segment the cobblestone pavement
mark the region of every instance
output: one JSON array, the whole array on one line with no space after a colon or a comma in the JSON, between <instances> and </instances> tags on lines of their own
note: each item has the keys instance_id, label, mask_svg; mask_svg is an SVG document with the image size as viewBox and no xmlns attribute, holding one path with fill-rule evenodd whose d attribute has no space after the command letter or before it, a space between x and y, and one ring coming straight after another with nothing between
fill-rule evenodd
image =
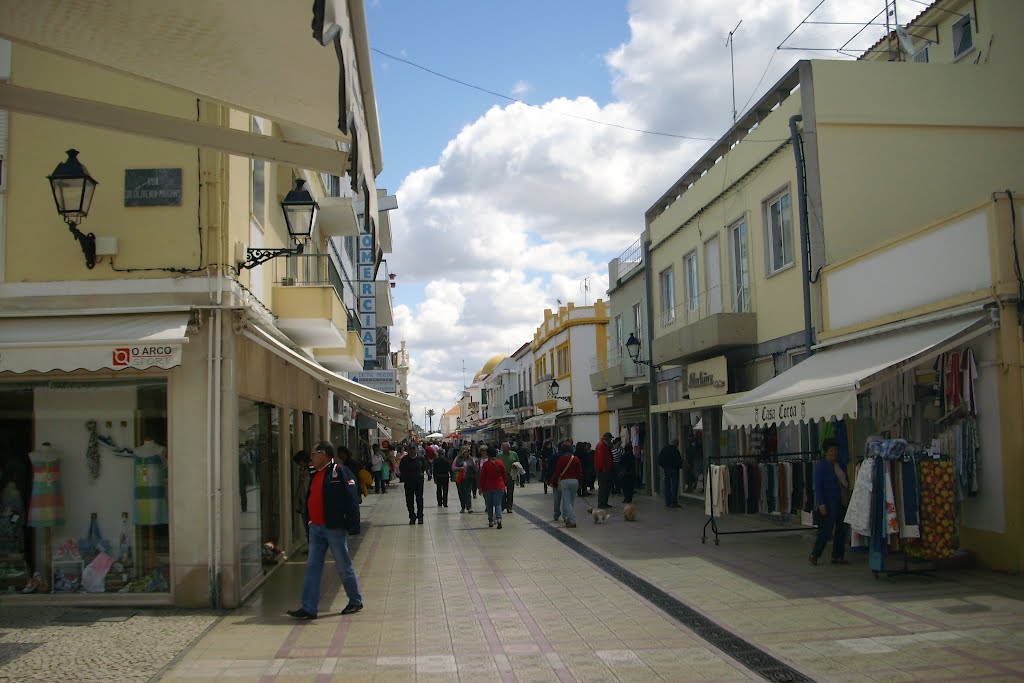
<instances>
[{"instance_id":1,"label":"cobblestone pavement","mask_svg":"<svg viewBox=\"0 0 1024 683\"><path fill-rule=\"evenodd\" d=\"M639 522L627 523L614 514L607 524L595 525L581 513L588 503L579 500L580 526L573 530L549 523L551 499L535 484L517 490L518 514L506 515L503 530L489 529L479 507L472 516L428 505L426 525L408 527L401 491L367 500L367 533L360 538L354 560L368 608L349 618L336 614L346 602L334 572L327 573L322 618L305 624L288 620L282 612L296 606L302 573L301 561L292 561L270 580L256 601L222 620L167 673L167 680L249 679L263 681L726 681L778 679L832 681L1022 680L1024 673L1024 583L1018 578L983 571L943 570L931 578L916 576L874 579L863 556L854 556L849 566L811 566L806 562L812 532L723 536L721 545L699 542L705 518L699 505L671 511L649 497L638 496ZM655 604L642 596L650 585L712 620L712 625L685 626L667 601ZM558 540L564 534L616 563L601 567ZM745 517L721 520L722 529L769 525ZM781 661L789 670L757 669L761 655ZM728 656L738 648L752 657Z\"/></svg>"},{"instance_id":2,"label":"cobblestone pavement","mask_svg":"<svg viewBox=\"0 0 1024 683\"><path fill-rule=\"evenodd\" d=\"M428 494L425 526L408 526L401 490L364 501L366 531L352 546L367 609L348 618L338 614L346 601L334 571L327 571L319 620L297 623L283 614L297 605L303 570L301 556L282 566L249 604L220 618L213 614L145 610L121 623L68 624L56 621L66 609L4 610L0 618L0 680L144 680L156 674L164 680L341 681L690 681L793 680L846 681L1023 680L1024 672L1024 580L981 570L941 570L934 577L908 576L874 579L863 556L853 555L849 566L810 566L806 560L812 532L722 536L721 545L699 542L705 518L697 504L671 511L649 497L638 496L639 522L626 524L613 508L608 524L596 525L581 513L588 503L578 500L579 528L550 525L551 499L535 484L516 490L517 514L506 515L503 530L488 529L480 498L472 516L434 507ZM720 520L722 530L770 526L748 516ZM584 546L568 547L561 539L579 540Z\"/></svg>"},{"instance_id":3,"label":"cobblestone pavement","mask_svg":"<svg viewBox=\"0 0 1024 683\"><path fill-rule=\"evenodd\" d=\"M5 606L0 612L0 681L12 683L82 681L148 681L156 675L219 618L211 613L179 610Z\"/></svg>"}]
</instances>

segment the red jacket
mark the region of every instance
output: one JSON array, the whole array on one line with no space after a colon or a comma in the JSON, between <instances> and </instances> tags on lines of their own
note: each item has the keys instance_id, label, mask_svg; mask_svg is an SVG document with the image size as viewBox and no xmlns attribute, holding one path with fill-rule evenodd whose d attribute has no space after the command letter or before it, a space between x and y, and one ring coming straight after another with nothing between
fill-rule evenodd
<instances>
[{"instance_id":1,"label":"red jacket","mask_svg":"<svg viewBox=\"0 0 1024 683\"><path fill-rule=\"evenodd\" d=\"M611 472L612 468L612 461L610 449L608 443L602 438L595 447L594 456L595 472Z\"/></svg>"},{"instance_id":2,"label":"red jacket","mask_svg":"<svg viewBox=\"0 0 1024 683\"><path fill-rule=\"evenodd\" d=\"M550 483L555 485L562 479L574 479L578 480L582 479L582 465L579 458L572 454L563 454L559 458L554 470Z\"/></svg>"},{"instance_id":3,"label":"red jacket","mask_svg":"<svg viewBox=\"0 0 1024 683\"><path fill-rule=\"evenodd\" d=\"M481 465L479 479L479 489L482 491L505 490L506 469L503 463L495 458L486 461Z\"/></svg>"}]
</instances>

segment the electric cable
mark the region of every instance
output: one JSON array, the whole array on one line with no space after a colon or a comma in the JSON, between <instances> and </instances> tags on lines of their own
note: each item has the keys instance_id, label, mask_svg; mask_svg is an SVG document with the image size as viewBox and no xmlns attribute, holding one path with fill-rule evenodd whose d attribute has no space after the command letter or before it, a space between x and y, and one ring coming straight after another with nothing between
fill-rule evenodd
<instances>
[{"instance_id":1,"label":"electric cable","mask_svg":"<svg viewBox=\"0 0 1024 683\"><path fill-rule=\"evenodd\" d=\"M440 78L468 88L476 90L504 100L540 110L547 113L632 132L676 139L712 142L717 142L718 138L713 138L678 134L632 127L547 108L447 75L407 59L396 56L376 48L370 48L374 52L385 57L405 64ZM782 140L757 140L761 142L779 142Z\"/></svg>"}]
</instances>

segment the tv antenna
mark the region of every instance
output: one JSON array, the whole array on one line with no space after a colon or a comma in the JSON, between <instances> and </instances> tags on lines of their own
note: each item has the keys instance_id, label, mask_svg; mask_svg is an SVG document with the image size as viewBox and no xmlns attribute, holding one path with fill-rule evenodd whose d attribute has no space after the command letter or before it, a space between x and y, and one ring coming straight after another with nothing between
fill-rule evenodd
<instances>
[{"instance_id":1,"label":"tv antenna","mask_svg":"<svg viewBox=\"0 0 1024 683\"><path fill-rule=\"evenodd\" d=\"M590 276L585 276L582 280L580 284L580 288L583 293L584 301L584 306L587 306L587 294L590 290Z\"/></svg>"},{"instance_id":2,"label":"tv antenna","mask_svg":"<svg viewBox=\"0 0 1024 683\"><path fill-rule=\"evenodd\" d=\"M734 35L742 23L742 18L737 24L735 28L729 32L725 45L729 47L730 51L730 56L732 83L732 104L733 122L737 122L737 114L735 92L735 82L734 59L733 49L734 41Z\"/></svg>"}]
</instances>

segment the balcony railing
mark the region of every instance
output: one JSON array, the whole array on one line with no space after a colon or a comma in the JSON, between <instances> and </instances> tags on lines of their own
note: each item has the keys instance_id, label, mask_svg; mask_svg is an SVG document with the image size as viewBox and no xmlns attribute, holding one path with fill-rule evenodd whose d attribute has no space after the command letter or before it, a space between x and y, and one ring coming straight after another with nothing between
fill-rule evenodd
<instances>
[{"instance_id":1,"label":"balcony railing","mask_svg":"<svg viewBox=\"0 0 1024 683\"><path fill-rule=\"evenodd\" d=\"M641 239L638 239L618 257L618 277L622 277L633 269L641 265L643 252Z\"/></svg>"},{"instance_id":2,"label":"balcony railing","mask_svg":"<svg viewBox=\"0 0 1024 683\"><path fill-rule=\"evenodd\" d=\"M339 257L336 262L329 254L301 254L272 261L274 269L274 283L279 286L302 287L332 287L344 305L348 320L348 330L361 330L360 321L355 313L357 305L357 296L355 286L350 276L345 272L343 259Z\"/></svg>"},{"instance_id":3,"label":"balcony railing","mask_svg":"<svg viewBox=\"0 0 1024 683\"><path fill-rule=\"evenodd\" d=\"M739 288L732 292L721 286L715 286L693 297L687 297L683 303L671 309L662 311L658 317L660 328L672 327L677 324L688 325L708 317L721 313L746 313L753 312L751 293L749 287Z\"/></svg>"}]
</instances>

